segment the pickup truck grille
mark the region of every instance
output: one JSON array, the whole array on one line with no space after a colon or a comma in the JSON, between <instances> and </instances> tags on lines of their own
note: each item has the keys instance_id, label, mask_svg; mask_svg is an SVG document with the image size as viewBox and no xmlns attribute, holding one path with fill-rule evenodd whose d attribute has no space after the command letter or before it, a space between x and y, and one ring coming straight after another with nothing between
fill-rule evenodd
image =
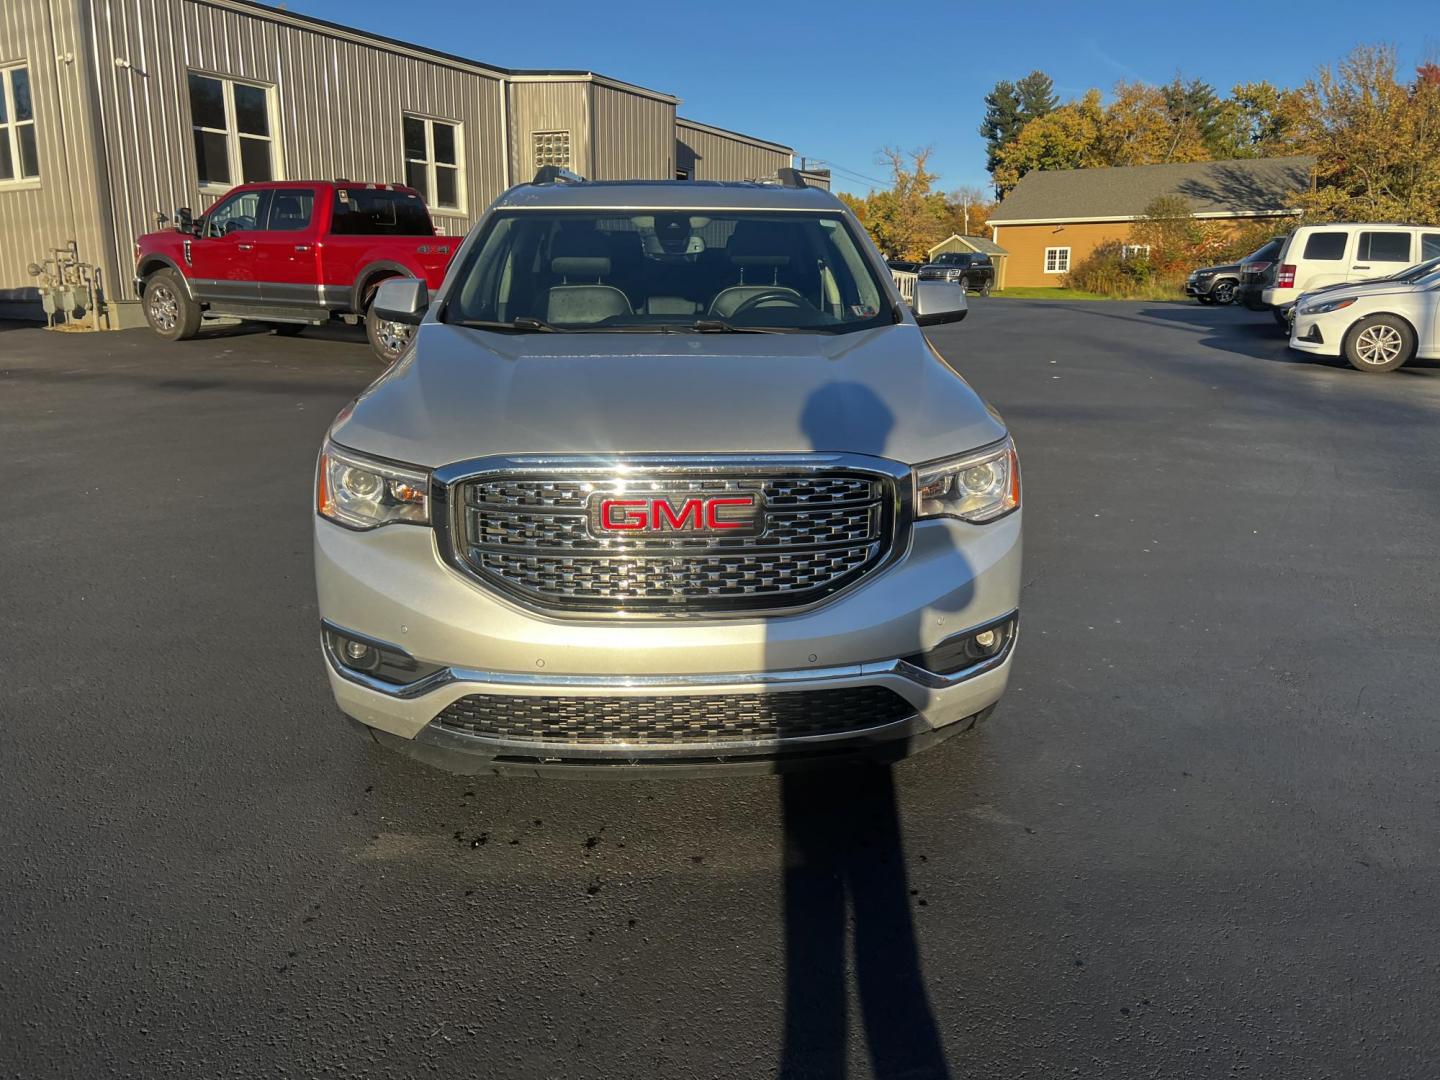
<instances>
[{"instance_id":1,"label":"pickup truck grille","mask_svg":"<svg viewBox=\"0 0 1440 1080\"><path fill-rule=\"evenodd\" d=\"M554 697L472 694L455 701L435 718L436 725L466 734L520 743L540 743L564 746L722 746L733 743L773 743L791 739L842 734L898 722L916 714L916 709L888 687L864 686L852 688L760 694L732 694L661 696Z\"/></svg>"},{"instance_id":2,"label":"pickup truck grille","mask_svg":"<svg viewBox=\"0 0 1440 1080\"><path fill-rule=\"evenodd\" d=\"M896 541L896 479L885 472L832 467L760 467L724 464L627 466L622 480L614 468L543 476L532 470L493 472L456 482L450 498L454 562L496 589L530 605L548 609L619 613L705 614L792 607L810 603L850 584L885 561ZM742 530L651 529L614 531L601 525L596 510L605 500L663 498L678 512L691 500L753 499L753 522Z\"/></svg>"}]
</instances>

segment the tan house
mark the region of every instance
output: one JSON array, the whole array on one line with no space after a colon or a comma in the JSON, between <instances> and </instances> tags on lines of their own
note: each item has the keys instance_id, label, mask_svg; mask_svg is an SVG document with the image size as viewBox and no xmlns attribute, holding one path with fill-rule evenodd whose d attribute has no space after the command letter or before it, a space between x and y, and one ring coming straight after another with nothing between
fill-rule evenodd
<instances>
[{"instance_id":1,"label":"tan house","mask_svg":"<svg viewBox=\"0 0 1440 1080\"><path fill-rule=\"evenodd\" d=\"M1009 254L1002 269L997 271L997 287L1060 287L1068 273L1103 244L1128 241L1132 225L1158 197L1178 196L1190 201L1194 217L1240 225L1257 218L1276 218L1277 232L1287 231L1285 219L1299 216L1295 197L1310 187L1314 158L1299 156L1075 170L1033 171L1025 175L989 219L992 240Z\"/></svg>"}]
</instances>

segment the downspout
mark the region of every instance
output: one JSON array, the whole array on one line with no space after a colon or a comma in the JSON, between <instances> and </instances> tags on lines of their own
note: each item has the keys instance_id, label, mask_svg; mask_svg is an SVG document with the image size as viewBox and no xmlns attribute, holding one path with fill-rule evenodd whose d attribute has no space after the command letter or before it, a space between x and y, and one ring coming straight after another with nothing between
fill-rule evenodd
<instances>
[{"instance_id":1,"label":"downspout","mask_svg":"<svg viewBox=\"0 0 1440 1080\"><path fill-rule=\"evenodd\" d=\"M114 206L108 195L112 190L108 152L104 137L104 128L99 89L101 80L97 30L93 10L93 0L75 0L75 8L82 39L88 42L90 66L87 73L82 66L82 78L89 106L88 131L89 150L95 163L96 190L92 192L103 249L100 265L104 275L108 302L114 302L117 292L127 283L127 277L122 276L117 259L117 233L114 218Z\"/></svg>"}]
</instances>

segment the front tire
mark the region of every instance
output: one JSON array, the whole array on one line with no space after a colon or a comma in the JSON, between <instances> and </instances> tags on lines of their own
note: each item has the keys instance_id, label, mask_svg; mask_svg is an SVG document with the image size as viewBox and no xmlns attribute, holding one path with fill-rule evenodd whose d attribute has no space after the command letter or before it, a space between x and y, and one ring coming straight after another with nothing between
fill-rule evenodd
<instances>
[{"instance_id":1,"label":"front tire","mask_svg":"<svg viewBox=\"0 0 1440 1080\"><path fill-rule=\"evenodd\" d=\"M1344 356L1354 368L1365 373L1385 373L1399 368L1414 356L1416 351L1416 336L1409 324L1396 316L1381 314L1360 320L1347 332L1344 342Z\"/></svg>"},{"instance_id":2,"label":"front tire","mask_svg":"<svg viewBox=\"0 0 1440 1080\"><path fill-rule=\"evenodd\" d=\"M380 319L372 304L367 302L365 319L366 333L373 352L387 366L395 361L404 352L414 334L414 328L405 324Z\"/></svg>"},{"instance_id":3,"label":"front tire","mask_svg":"<svg viewBox=\"0 0 1440 1080\"><path fill-rule=\"evenodd\" d=\"M178 274L172 270L161 270L147 278L143 296L143 304L146 320L153 332L164 339L172 341L187 340L197 335L202 319L201 309L188 295Z\"/></svg>"}]
</instances>

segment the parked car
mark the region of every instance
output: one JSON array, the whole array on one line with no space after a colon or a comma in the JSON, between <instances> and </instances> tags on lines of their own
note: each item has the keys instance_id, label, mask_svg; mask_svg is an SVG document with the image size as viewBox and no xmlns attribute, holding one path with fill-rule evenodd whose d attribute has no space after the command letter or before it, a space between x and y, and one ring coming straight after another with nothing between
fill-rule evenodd
<instances>
[{"instance_id":1,"label":"parked car","mask_svg":"<svg viewBox=\"0 0 1440 1080\"><path fill-rule=\"evenodd\" d=\"M1197 269L1188 276L1185 286L1186 294L1194 297L1202 304L1230 304L1234 299L1239 286L1240 264L1236 263Z\"/></svg>"},{"instance_id":2,"label":"parked car","mask_svg":"<svg viewBox=\"0 0 1440 1080\"><path fill-rule=\"evenodd\" d=\"M1432 269L1430 273L1415 280L1363 283L1304 295L1297 304L1290 340L1291 348L1314 354L1345 357L1355 369L1368 373L1391 372L1416 357L1440 359L1440 269Z\"/></svg>"},{"instance_id":3,"label":"parked car","mask_svg":"<svg viewBox=\"0 0 1440 1080\"><path fill-rule=\"evenodd\" d=\"M1413 225L1335 223L1298 226L1289 236L1278 257L1274 280L1261 294L1261 301L1274 315L1277 322L1288 331L1296 299L1303 293L1330 284L1357 282L1391 274L1416 263L1440 255L1440 228Z\"/></svg>"},{"instance_id":4,"label":"parked car","mask_svg":"<svg viewBox=\"0 0 1440 1080\"><path fill-rule=\"evenodd\" d=\"M902 304L890 272L854 215L830 192L796 185L568 182L522 185L499 197L470 234L438 295L417 279L385 281L374 304L383 317L417 326L411 349L335 419L319 454L313 527L324 664L339 708L385 744L456 772L591 765L781 768L805 758L898 757L970 727L1002 697L1015 648L1021 577L1021 483L1014 443L1002 420L928 345L921 326L958 320L966 301L957 283L918 281L913 308Z\"/></svg>"},{"instance_id":5,"label":"parked car","mask_svg":"<svg viewBox=\"0 0 1440 1080\"><path fill-rule=\"evenodd\" d=\"M939 255L929 263L921 266L918 273L921 281L936 280L959 283L969 292L976 292L983 296L989 295L995 281L995 268L989 255L981 253L961 252L947 252Z\"/></svg>"},{"instance_id":6,"label":"parked car","mask_svg":"<svg viewBox=\"0 0 1440 1080\"><path fill-rule=\"evenodd\" d=\"M139 237L136 242L136 284L149 325L159 336L176 341L194 337L206 318L229 316L271 324L279 334L292 334L341 316L363 317L372 348L386 363L396 358L409 340L409 327L377 319L370 310L379 283L394 277L415 277L437 288L461 239L437 234L420 193L404 186L343 181L257 182L236 187L197 220L186 207L175 211L175 227Z\"/></svg>"},{"instance_id":7,"label":"parked car","mask_svg":"<svg viewBox=\"0 0 1440 1080\"><path fill-rule=\"evenodd\" d=\"M1278 262L1278 257L1287 237L1281 236L1272 239L1240 261L1239 284L1236 295L1236 302L1251 310L1258 311L1267 310L1263 301L1263 291L1273 283Z\"/></svg>"}]
</instances>

